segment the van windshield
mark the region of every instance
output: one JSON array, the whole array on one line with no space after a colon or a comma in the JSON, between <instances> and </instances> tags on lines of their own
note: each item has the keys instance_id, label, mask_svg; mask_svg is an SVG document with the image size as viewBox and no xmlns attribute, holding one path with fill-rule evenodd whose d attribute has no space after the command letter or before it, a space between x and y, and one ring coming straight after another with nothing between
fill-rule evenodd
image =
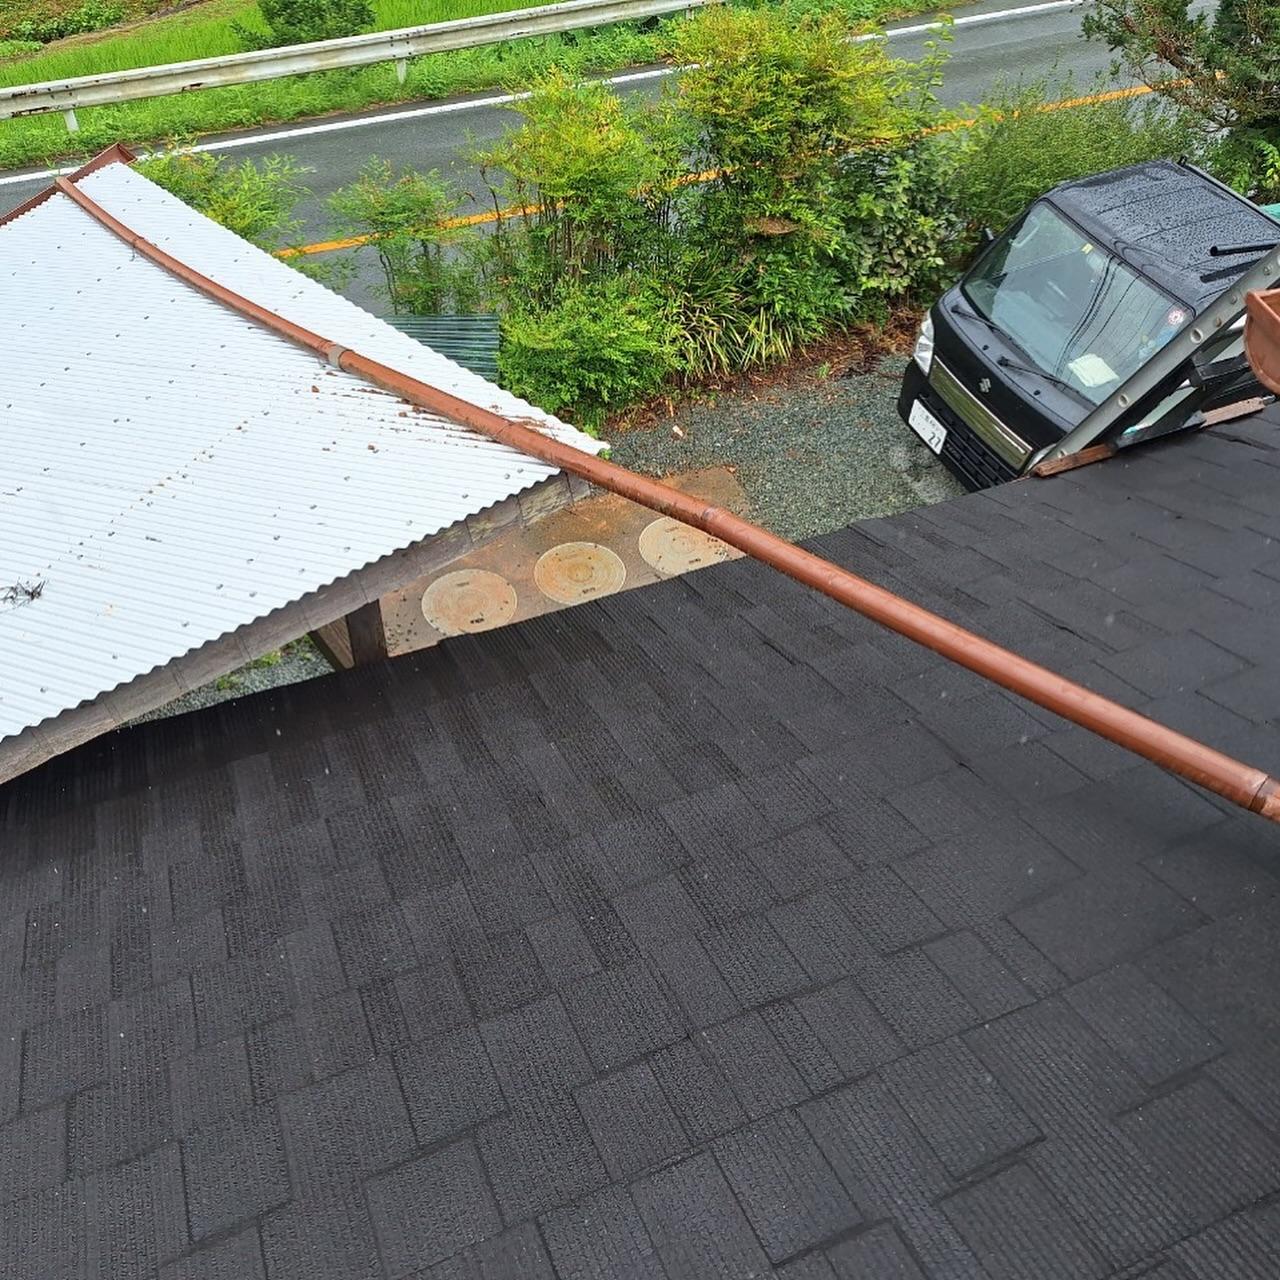
<instances>
[{"instance_id":1,"label":"van windshield","mask_svg":"<svg viewBox=\"0 0 1280 1280\"><path fill-rule=\"evenodd\" d=\"M1094 404L1100 403L1191 319L1191 311L1161 292L1104 249L1088 242L1079 231L1045 203L1034 205L1022 219L997 240L963 281L963 293L972 306L1019 347L1041 372L1063 381Z\"/></svg>"}]
</instances>

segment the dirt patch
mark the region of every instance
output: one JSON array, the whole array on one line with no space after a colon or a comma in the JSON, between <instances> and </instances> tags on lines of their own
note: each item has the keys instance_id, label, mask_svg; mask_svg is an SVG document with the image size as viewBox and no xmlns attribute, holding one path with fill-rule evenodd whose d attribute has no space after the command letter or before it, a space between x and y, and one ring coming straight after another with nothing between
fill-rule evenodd
<instances>
[{"instance_id":1,"label":"dirt patch","mask_svg":"<svg viewBox=\"0 0 1280 1280\"><path fill-rule=\"evenodd\" d=\"M709 380L695 387L674 390L611 416L600 434L612 440L633 430L651 430L677 415L682 408L700 404L715 404L727 398L757 396L764 392L829 387L834 381L851 376L874 376L886 357L908 356L915 339L921 313L916 309L903 308L893 312L884 326L858 325L809 346L784 363L768 369Z\"/></svg>"}]
</instances>

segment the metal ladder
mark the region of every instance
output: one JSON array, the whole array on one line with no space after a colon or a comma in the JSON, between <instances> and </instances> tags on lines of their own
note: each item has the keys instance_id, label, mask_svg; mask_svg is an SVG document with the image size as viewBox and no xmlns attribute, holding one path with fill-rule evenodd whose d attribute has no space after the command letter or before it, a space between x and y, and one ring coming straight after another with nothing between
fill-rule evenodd
<instances>
[{"instance_id":1,"label":"metal ladder","mask_svg":"<svg viewBox=\"0 0 1280 1280\"><path fill-rule=\"evenodd\" d=\"M1232 326L1244 314L1246 293L1273 287L1280 272L1280 245L1276 245L1256 261L1237 281L1096 407L1068 435L1033 458L1027 469L1068 458L1109 437L1134 407L1210 342Z\"/></svg>"}]
</instances>

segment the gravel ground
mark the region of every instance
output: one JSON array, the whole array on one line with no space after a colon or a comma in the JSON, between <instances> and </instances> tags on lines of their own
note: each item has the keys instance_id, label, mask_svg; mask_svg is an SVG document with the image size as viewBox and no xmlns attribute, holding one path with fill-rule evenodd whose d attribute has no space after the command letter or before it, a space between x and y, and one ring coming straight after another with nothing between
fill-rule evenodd
<instances>
[{"instance_id":1,"label":"gravel ground","mask_svg":"<svg viewBox=\"0 0 1280 1280\"><path fill-rule=\"evenodd\" d=\"M795 542L860 520L895 513L957 496L964 491L926 447L915 438L896 413L896 400L906 359L887 356L867 372L841 376L824 375L821 368L797 373L784 384L737 390L707 402L676 406L673 414L608 433L614 462L653 476L720 465L734 468L757 522Z\"/></svg>"},{"instance_id":2,"label":"gravel ground","mask_svg":"<svg viewBox=\"0 0 1280 1280\"><path fill-rule=\"evenodd\" d=\"M133 724L186 713L249 694L331 673L333 668L307 636L278 650L278 659L262 660L241 668L164 706L137 718Z\"/></svg>"},{"instance_id":3,"label":"gravel ground","mask_svg":"<svg viewBox=\"0 0 1280 1280\"><path fill-rule=\"evenodd\" d=\"M745 386L612 430L609 437L615 462L653 477L715 466L732 468L747 497L753 520L795 542L863 519L892 514L959 495L964 490L904 425L895 410L905 359L888 356L863 371L835 376L841 360L794 372L784 383ZM179 714L249 693L331 672L332 668L309 640L286 647L278 662L248 666L141 719Z\"/></svg>"}]
</instances>

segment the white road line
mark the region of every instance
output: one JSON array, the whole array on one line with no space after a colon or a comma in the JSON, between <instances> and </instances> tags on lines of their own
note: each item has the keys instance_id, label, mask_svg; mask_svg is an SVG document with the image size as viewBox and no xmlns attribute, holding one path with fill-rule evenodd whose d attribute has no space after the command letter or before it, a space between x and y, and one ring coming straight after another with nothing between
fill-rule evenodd
<instances>
[{"instance_id":1,"label":"white road line","mask_svg":"<svg viewBox=\"0 0 1280 1280\"><path fill-rule=\"evenodd\" d=\"M940 30L949 24L957 28L973 25L979 25L1001 20L1035 16L1082 6L1087 0L1047 0L1047 2L1035 4L1014 9L959 17L950 24L935 22L903 27L894 27L884 33L889 36L918 34L930 31ZM878 35L859 37L864 40L878 38Z\"/></svg>"},{"instance_id":2,"label":"white road line","mask_svg":"<svg viewBox=\"0 0 1280 1280\"><path fill-rule=\"evenodd\" d=\"M509 105L528 98L531 94L523 92L491 96L462 102L438 104L351 119L281 129L266 133L230 137L220 141L197 144L184 149L194 152L220 152L245 147L378 125L459 113L479 108ZM1049 0L1009 10L958 17L949 24L934 22L896 28L854 38L858 42L938 31L950 25L957 28L1039 15L1082 6L1087 0ZM681 68L661 67L605 78L603 84L623 85L667 77ZM71 173L79 166L73 165L37 172L0 176L0 186L47 179Z\"/></svg>"}]
</instances>

